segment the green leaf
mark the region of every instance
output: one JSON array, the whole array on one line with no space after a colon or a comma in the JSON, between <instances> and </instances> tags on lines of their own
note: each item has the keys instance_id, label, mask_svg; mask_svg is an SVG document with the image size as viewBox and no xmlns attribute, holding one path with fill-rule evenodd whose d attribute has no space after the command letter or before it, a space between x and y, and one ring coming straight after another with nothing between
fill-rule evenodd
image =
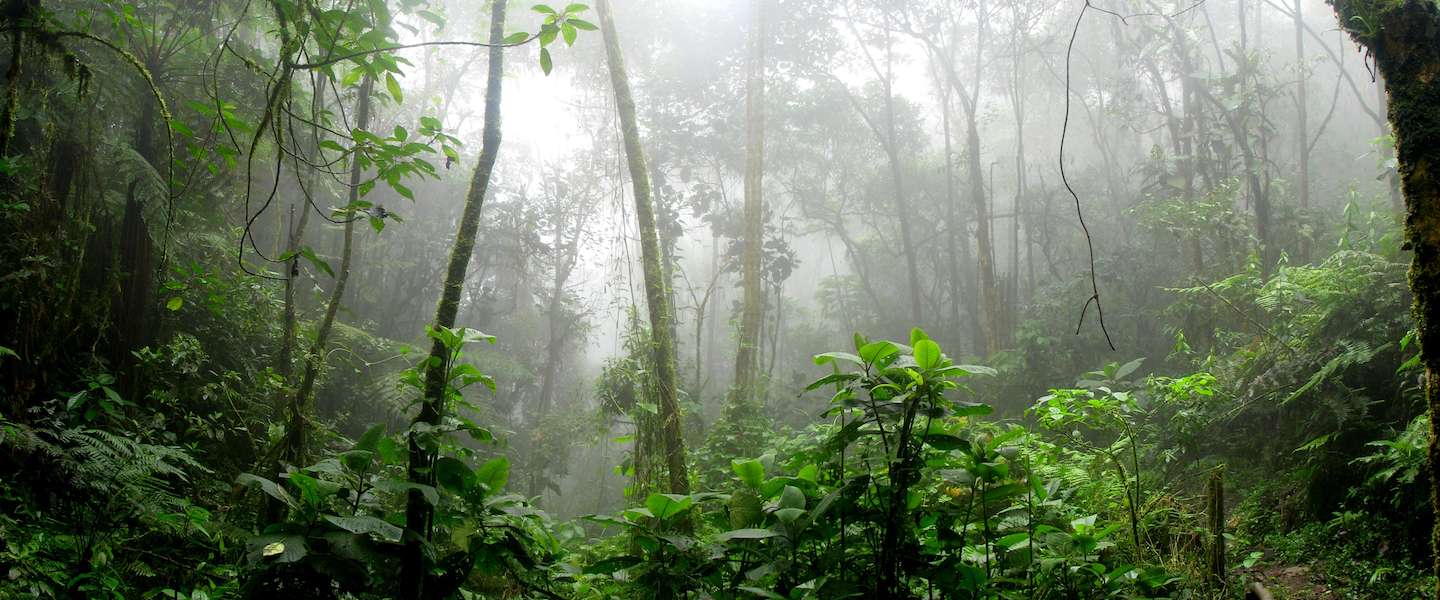
<instances>
[{"instance_id":1,"label":"green leaf","mask_svg":"<svg viewBox=\"0 0 1440 600\"><path fill-rule=\"evenodd\" d=\"M1137 370L1145 360L1145 358L1141 357L1126 363L1118 368L1114 374L1113 379L1118 380L1124 379L1124 378Z\"/></svg>"},{"instance_id":2,"label":"green leaf","mask_svg":"<svg viewBox=\"0 0 1440 600\"><path fill-rule=\"evenodd\" d=\"M858 351L860 359L866 364L877 364L899 353L899 349L891 342L887 341L880 341L867 344L861 347Z\"/></svg>"},{"instance_id":3,"label":"green leaf","mask_svg":"<svg viewBox=\"0 0 1440 600\"><path fill-rule=\"evenodd\" d=\"M387 91L397 104L404 102L404 94L399 82L395 77L393 73L386 73L386 81Z\"/></svg>"},{"instance_id":4,"label":"green leaf","mask_svg":"<svg viewBox=\"0 0 1440 600\"><path fill-rule=\"evenodd\" d=\"M967 440L954 435L939 433L925 435L923 439L925 444L942 451L967 450L970 448L970 442Z\"/></svg>"},{"instance_id":5,"label":"green leaf","mask_svg":"<svg viewBox=\"0 0 1440 600\"><path fill-rule=\"evenodd\" d=\"M344 530L357 534L374 534L387 541L398 542L402 534L401 528L384 520L371 516L363 516L345 517L333 515L326 515L325 520Z\"/></svg>"},{"instance_id":6,"label":"green leaf","mask_svg":"<svg viewBox=\"0 0 1440 600\"><path fill-rule=\"evenodd\" d=\"M927 370L937 368L941 363L941 350L938 344L931 340L927 339L920 339L913 346L914 359L919 367Z\"/></svg>"},{"instance_id":7,"label":"green leaf","mask_svg":"<svg viewBox=\"0 0 1440 600\"><path fill-rule=\"evenodd\" d=\"M732 528L742 528L760 522L762 514L762 506L760 497L754 490L741 488L732 493L727 507L728 511L729 522Z\"/></svg>"},{"instance_id":8,"label":"green leaf","mask_svg":"<svg viewBox=\"0 0 1440 600\"><path fill-rule=\"evenodd\" d=\"M475 478L476 482L484 485L489 494L494 494L502 490L508 481L510 464L505 457L499 457L482 464L475 472Z\"/></svg>"},{"instance_id":9,"label":"green leaf","mask_svg":"<svg viewBox=\"0 0 1440 600\"><path fill-rule=\"evenodd\" d=\"M526 42L530 36L527 32L518 32L508 35L503 39L503 43L509 45L513 45Z\"/></svg>"},{"instance_id":10,"label":"green leaf","mask_svg":"<svg viewBox=\"0 0 1440 600\"><path fill-rule=\"evenodd\" d=\"M567 46L573 46L577 35L577 29L571 25L567 24L561 27L561 31L562 37L566 43Z\"/></svg>"},{"instance_id":11,"label":"green leaf","mask_svg":"<svg viewBox=\"0 0 1440 600\"><path fill-rule=\"evenodd\" d=\"M589 9L588 5L581 3L571 3L566 6L563 12L567 14L573 14L585 11Z\"/></svg>"},{"instance_id":12,"label":"green leaf","mask_svg":"<svg viewBox=\"0 0 1440 600\"><path fill-rule=\"evenodd\" d=\"M553 68L552 58L548 49L541 48L539 62L543 73L548 76L551 72Z\"/></svg>"},{"instance_id":13,"label":"green leaf","mask_svg":"<svg viewBox=\"0 0 1440 600\"><path fill-rule=\"evenodd\" d=\"M993 407L987 404L982 403L962 402L955 402L953 412L955 416L983 416L993 413Z\"/></svg>"},{"instance_id":14,"label":"green leaf","mask_svg":"<svg viewBox=\"0 0 1440 600\"><path fill-rule=\"evenodd\" d=\"M300 255L303 257L316 268L324 272L330 276L335 278L335 273L329 264L325 261L320 259L310 247L306 246L300 249Z\"/></svg>"},{"instance_id":15,"label":"green leaf","mask_svg":"<svg viewBox=\"0 0 1440 600\"><path fill-rule=\"evenodd\" d=\"M239 484L258 488L268 495L280 501L288 507L292 509L297 508L297 504L292 496L281 486L272 480L247 473L241 473L235 481Z\"/></svg>"},{"instance_id":16,"label":"green leaf","mask_svg":"<svg viewBox=\"0 0 1440 600\"><path fill-rule=\"evenodd\" d=\"M860 373L832 373L832 374L817 380L808 385L804 390L811 391L833 384L838 384L856 380L860 377Z\"/></svg>"},{"instance_id":17,"label":"green leaf","mask_svg":"<svg viewBox=\"0 0 1440 600\"><path fill-rule=\"evenodd\" d=\"M597 27L593 24L587 21L575 18L567 18L566 22L577 29L585 31L596 31Z\"/></svg>"},{"instance_id":18,"label":"green leaf","mask_svg":"<svg viewBox=\"0 0 1440 600\"><path fill-rule=\"evenodd\" d=\"M737 529L721 533L715 536L715 541L722 542L733 540L749 540L764 539L774 537L781 535L780 533L768 529L748 528Z\"/></svg>"},{"instance_id":19,"label":"green leaf","mask_svg":"<svg viewBox=\"0 0 1440 600\"><path fill-rule=\"evenodd\" d=\"M753 459L745 460L732 460L732 468L737 475L743 482L753 488L758 488L763 481L764 477L764 466L760 461Z\"/></svg>"},{"instance_id":20,"label":"green leaf","mask_svg":"<svg viewBox=\"0 0 1440 600\"><path fill-rule=\"evenodd\" d=\"M805 513L804 509L790 507L792 508L782 508L775 511L775 514L780 521L788 525L793 523L799 519Z\"/></svg>"},{"instance_id":21,"label":"green leaf","mask_svg":"<svg viewBox=\"0 0 1440 600\"><path fill-rule=\"evenodd\" d=\"M688 510L693 503L693 498L687 495L652 493L646 500L646 508L658 519L662 521L670 519Z\"/></svg>"},{"instance_id":22,"label":"green leaf","mask_svg":"<svg viewBox=\"0 0 1440 600\"><path fill-rule=\"evenodd\" d=\"M255 563L262 561L268 561L282 563L291 563L303 559L308 553L304 537L296 534L270 534L253 537L249 541L250 551L248 557L250 562Z\"/></svg>"},{"instance_id":23,"label":"green leaf","mask_svg":"<svg viewBox=\"0 0 1440 600\"><path fill-rule=\"evenodd\" d=\"M178 311L183 305L183 298L176 296L178 297L173 297L167 301L166 308L171 311Z\"/></svg>"},{"instance_id":24,"label":"green leaf","mask_svg":"<svg viewBox=\"0 0 1440 600\"><path fill-rule=\"evenodd\" d=\"M475 475L462 460L446 456L438 459L434 468L437 482L443 487L448 489L457 494L463 494L474 486Z\"/></svg>"},{"instance_id":25,"label":"green leaf","mask_svg":"<svg viewBox=\"0 0 1440 600\"><path fill-rule=\"evenodd\" d=\"M853 354L842 352L828 352L815 355L813 360L816 365L822 365L831 363L837 360L842 360L857 365L862 365L864 361L860 357Z\"/></svg>"},{"instance_id":26,"label":"green leaf","mask_svg":"<svg viewBox=\"0 0 1440 600\"><path fill-rule=\"evenodd\" d=\"M806 498L803 492L799 488L786 485L782 493L779 505L782 508L792 508L803 509L806 505Z\"/></svg>"}]
</instances>

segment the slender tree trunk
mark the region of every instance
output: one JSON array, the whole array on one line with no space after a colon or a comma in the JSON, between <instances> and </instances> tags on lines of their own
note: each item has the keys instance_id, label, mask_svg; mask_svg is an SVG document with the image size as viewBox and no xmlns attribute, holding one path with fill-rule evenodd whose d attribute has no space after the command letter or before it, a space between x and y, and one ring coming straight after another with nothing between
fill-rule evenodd
<instances>
[{"instance_id":1,"label":"slender tree trunk","mask_svg":"<svg viewBox=\"0 0 1440 600\"><path fill-rule=\"evenodd\" d=\"M454 328L470 261L475 245L481 213L501 142L501 98L503 75L503 43L507 2L496 0L492 2L489 37L488 68L481 152L472 177L455 238L449 255L445 277L434 319L434 327ZM425 578L430 563L425 555L425 548L430 537L434 509L419 490L411 489L407 496L405 545L400 574L400 596L407 600L419 600L424 597ZM425 371L424 394L414 424L436 425L440 423L445 407L448 349L438 340L434 339ZM433 468L439 450L434 445L425 443L412 432L409 441L408 480L415 484L432 486L436 483Z\"/></svg>"},{"instance_id":2,"label":"slender tree trunk","mask_svg":"<svg viewBox=\"0 0 1440 600\"><path fill-rule=\"evenodd\" d=\"M316 332L316 337L307 353L305 366L300 385L290 403L286 436L280 455L280 462L302 464L306 461L308 449L308 428L305 421L320 369L325 361L329 337L344 295L351 269L355 215L347 215L343 235L341 259L326 311ZM371 95L373 80L367 77L362 83L359 92L356 126L362 130L368 129L371 117ZM353 160L349 176L348 204L354 204L359 198L359 187L362 170L358 160Z\"/></svg>"},{"instance_id":3,"label":"slender tree trunk","mask_svg":"<svg viewBox=\"0 0 1440 600\"><path fill-rule=\"evenodd\" d=\"M1025 51L1021 44L1019 8L1015 10L1016 19L1011 42L1012 51L1016 53L1012 73L1012 101L1016 122L1016 152L1015 159L1016 181L1015 199L1012 208L1011 239L1011 250L1009 274L1010 293L1008 294L1006 332L1012 330L1015 324L1020 295L1020 224L1027 193L1025 146L1025 123L1024 82L1022 78Z\"/></svg>"},{"instance_id":4,"label":"slender tree trunk","mask_svg":"<svg viewBox=\"0 0 1440 600\"><path fill-rule=\"evenodd\" d=\"M932 42L927 41L934 55L942 57L945 76L960 99L966 114L966 148L971 202L975 211L979 285L982 317L980 323L985 345L982 353L989 355L1001 349L1003 333L1000 329L1001 300L996 283L990 211L985 192L984 166L980 156L980 137L978 131L978 113L979 84L983 79L982 64L986 28L983 16L986 7L982 1L977 10L982 16L976 41L974 57L976 86L968 90L954 68L954 61Z\"/></svg>"},{"instance_id":5,"label":"slender tree trunk","mask_svg":"<svg viewBox=\"0 0 1440 600\"><path fill-rule=\"evenodd\" d=\"M1329 0L1353 39L1371 52L1389 93L1388 114L1394 130L1399 173L1406 206L1405 237L1413 254L1409 277L1422 363L1425 367L1426 399L1430 417L1429 457L1432 514L1440 515L1440 172L1440 70L1440 47L1435 32L1440 26L1440 7L1426 0ZM1436 575L1440 575L1440 518L1432 531L1432 566ZM1361 14L1367 30L1355 30ZM1433 597L1440 597L1438 586Z\"/></svg>"},{"instance_id":6,"label":"slender tree trunk","mask_svg":"<svg viewBox=\"0 0 1440 600\"><path fill-rule=\"evenodd\" d=\"M565 218L563 213L555 215L555 243L554 272L550 299L547 309L547 324L548 336L546 348L546 359L542 374L542 381L537 416L542 416L549 412L553 406L557 379L563 354L562 350L570 329L570 322L560 314L563 304L563 295L577 258L577 251L580 223L577 218L575 238L572 242L565 242Z\"/></svg>"},{"instance_id":7,"label":"slender tree trunk","mask_svg":"<svg viewBox=\"0 0 1440 600\"><path fill-rule=\"evenodd\" d=\"M6 19L8 25L15 27L11 33L11 62L6 71L6 87L3 107L0 107L0 158L9 156L19 105L20 79L24 73L25 43L23 26L34 19L39 11L39 2L26 2L22 0L6 0L5 7L10 16Z\"/></svg>"},{"instance_id":8,"label":"slender tree trunk","mask_svg":"<svg viewBox=\"0 0 1440 600\"><path fill-rule=\"evenodd\" d=\"M961 229L967 227L960 218L958 212L959 208L954 183L954 166L952 142L951 109L949 86L942 82L940 93L944 151L944 158L946 221L946 234L945 238L949 265L949 277L950 297L949 316L957 332L962 327L961 308L962 304L968 304L964 288L961 265L968 261L968 257L962 258L959 244L968 244L967 236L961 235ZM973 340L974 350L978 352L984 347L983 337ZM978 330L971 333L979 334Z\"/></svg>"},{"instance_id":9,"label":"slender tree trunk","mask_svg":"<svg viewBox=\"0 0 1440 600\"><path fill-rule=\"evenodd\" d=\"M651 331L663 442L671 493L685 494L690 490L677 394L675 356L675 347L671 326L673 311L669 301L654 211L652 192L639 132L635 106L616 31L609 0L600 0L596 6L605 45L606 56L620 120L628 167L632 181L635 206L641 245L644 279Z\"/></svg>"},{"instance_id":10,"label":"slender tree trunk","mask_svg":"<svg viewBox=\"0 0 1440 600\"><path fill-rule=\"evenodd\" d=\"M764 58L765 34L764 0L751 0L752 28L750 39L750 54L747 69L746 122L746 158L744 178L744 229L741 267L743 296L741 321L736 359L734 387L727 417L735 418L754 413L750 408L754 402L760 325L764 310L761 274L764 210L763 196L765 67Z\"/></svg>"},{"instance_id":11,"label":"slender tree trunk","mask_svg":"<svg viewBox=\"0 0 1440 600\"><path fill-rule=\"evenodd\" d=\"M1302 0L1295 0L1294 5L1295 43L1297 62L1297 113L1296 117L1299 170L1298 192L1301 210L1308 210L1310 206L1310 151L1307 104L1307 81L1310 74L1305 62L1304 23L1302 16Z\"/></svg>"},{"instance_id":12,"label":"slender tree trunk","mask_svg":"<svg viewBox=\"0 0 1440 600\"><path fill-rule=\"evenodd\" d=\"M293 223L289 231L285 253L292 256L286 267L284 294L284 301L281 345L276 367L283 383L283 389L289 390L293 368L293 351L295 344L295 334L297 327L297 315L295 281L300 274L298 253L308 221L310 208L306 199L302 197L298 201L296 207L300 212L299 219Z\"/></svg>"},{"instance_id":13,"label":"slender tree trunk","mask_svg":"<svg viewBox=\"0 0 1440 600\"><path fill-rule=\"evenodd\" d=\"M974 105L971 105L967 117L967 162L970 180L970 195L975 212L980 291L983 310L982 329L986 344L984 350L987 356L1000 350L1002 335L1000 328L1001 303L995 273L993 242L989 204L986 198L983 167L980 157L980 141Z\"/></svg>"},{"instance_id":14,"label":"slender tree trunk","mask_svg":"<svg viewBox=\"0 0 1440 600\"><path fill-rule=\"evenodd\" d=\"M885 35L885 70L883 84L885 99L885 148L891 173L895 206L899 225L908 281L908 292L912 322L917 326L922 325L922 296L917 254L913 237L910 212L905 187L903 168L900 155L900 141L896 127L894 110L895 98L893 91L894 76L892 71L893 55L891 34L887 31Z\"/></svg>"},{"instance_id":15,"label":"slender tree trunk","mask_svg":"<svg viewBox=\"0 0 1440 600\"><path fill-rule=\"evenodd\" d=\"M277 414L283 414L285 407L285 399L291 389L293 372L293 357L298 319L297 314L295 281L300 275L299 252L308 223L311 208L308 193L316 189L314 171L306 175L303 181L297 173L297 184L301 186L300 194L292 208L290 226L287 233L284 254L290 256L284 277L282 337L276 367L282 382L279 402L276 407ZM322 88L316 84L311 113L317 114L324 109ZM293 212L298 209L300 213L297 221ZM314 155L316 148L310 147L309 151Z\"/></svg>"}]
</instances>

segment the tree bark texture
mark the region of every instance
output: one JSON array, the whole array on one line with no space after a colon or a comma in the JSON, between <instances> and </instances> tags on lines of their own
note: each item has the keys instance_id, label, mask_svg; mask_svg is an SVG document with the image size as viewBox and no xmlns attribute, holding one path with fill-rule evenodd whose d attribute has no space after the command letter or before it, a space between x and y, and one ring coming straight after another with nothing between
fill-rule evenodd
<instances>
[{"instance_id":1,"label":"tree bark texture","mask_svg":"<svg viewBox=\"0 0 1440 600\"><path fill-rule=\"evenodd\" d=\"M760 325L763 317L764 302L761 277L764 207L762 194L764 138L764 47L765 23L763 10L764 0L753 0L750 7L753 12L749 62L747 66L746 123L746 157L744 179L744 231L741 276L743 295L740 331L736 361L734 388L730 404L731 416L740 416L754 402Z\"/></svg>"},{"instance_id":2,"label":"tree bark texture","mask_svg":"<svg viewBox=\"0 0 1440 600\"><path fill-rule=\"evenodd\" d=\"M1440 179L1436 171L1440 168L1440 7L1428 0L1329 0L1350 36L1373 55L1374 61L1385 81L1389 97L1388 114L1394 131L1398 168L1406 208L1404 234L1408 249L1413 253L1409 278L1422 364L1425 368L1425 394L1430 417L1429 456L1432 512L1440 515L1440 418L1440 319ZM1433 570L1440 573L1440 519L1432 531ZM1440 599L1440 585L1433 594Z\"/></svg>"},{"instance_id":3,"label":"tree bark texture","mask_svg":"<svg viewBox=\"0 0 1440 600\"><path fill-rule=\"evenodd\" d=\"M503 73L503 43L506 14L506 1L496 0L492 3L489 37L488 68L481 152L471 180L455 239L452 245L440 297L437 304L433 327L454 328L471 256L474 252L480 217L502 139L500 114ZM424 553L430 536L434 509L418 489L411 489L407 496L405 543L400 576L400 596L408 600L420 600L424 595L424 586L429 563ZM424 391L419 411L412 424L436 425L440 423L445 407L448 349L438 340L433 340L424 375ZM427 486L435 485L434 465L438 450L424 444L412 433L409 438L407 475L410 482Z\"/></svg>"},{"instance_id":4,"label":"tree bark texture","mask_svg":"<svg viewBox=\"0 0 1440 600\"><path fill-rule=\"evenodd\" d=\"M640 238L645 291L649 315L664 450L671 493L688 494L689 483L677 396L675 352L670 301L656 223L651 186L639 133L636 111L609 1L599 0L597 6L611 80L620 121L628 169L631 177Z\"/></svg>"}]
</instances>

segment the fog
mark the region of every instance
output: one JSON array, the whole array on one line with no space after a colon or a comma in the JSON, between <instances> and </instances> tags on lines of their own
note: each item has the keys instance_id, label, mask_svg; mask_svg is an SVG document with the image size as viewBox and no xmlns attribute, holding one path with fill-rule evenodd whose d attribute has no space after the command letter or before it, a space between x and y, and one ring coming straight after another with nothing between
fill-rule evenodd
<instances>
[{"instance_id":1,"label":"fog","mask_svg":"<svg viewBox=\"0 0 1440 600\"><path fill-rule=\"evenodd\" d=\"M1204 127L1192 143L1212 143L1213 180L1195 192L1241 219L1255 220L1242 178L1252 169L1263 179L1280 224L1270 243L1283 261L1304 260L1307 215L1388 202L1389 187L1379 93L1366 57L1340 32L1323 2L1302 3L1304 55L1297 57L1293 6L1251 5L1216 5L1139 7L1149 14L1124 19L1092 7L1076 29L1077 7L1046 2L814 6L780 1L767 8L765 230L785 274L766 282L764 361L766 410L779 422L802 427L821 405L800 399L800 389L819 373L808 356L847 345L852 332L895 339L920 326L957 355L981 362L976 265L946 253L976 254L965 141L967 110L940 71L952 67L975 103L984 188L994 234L990 244L1010 344L1038 343L1015 335L1040 335L1078 371L1111 360L1164 355L1178 329L1154 312L1171 299L1164 288L1193 286L1184 237L1163 203L1178 195L1175 128ZM557 412L580 416L595 411L594 383L606 361L625 355L632 308L643 318L644 297L631 194L599 35L582 34L572 47L557 48L553 72L542 74L531 46L507 50L501 151L458 324L499 337L475 359L506 393L478 393L476 403L515 433L534 427L556 257L555 219L564 219L575 262L556 308L566 314ZM615 8L661 214L661 234L673 257L678 349L686 406L701 424L717 417L732 378L741 297L736 263L744 173L745 69L751 2L621 2ZM466 144L462 159L435 179L416 183L413 203L377 187L375 199L406 220L361 238L356 296L347 318L411 344L428 316L440 269L483 128L484 50L432 47L404 51L406 106L382 109L383 119L399 123L432 114ZM920 319L912 319L884 137L891 118L923 286ZM1087 246L1058 168L1068 71L1071 115L1066 135L1066 170L1093 235L1097 284L1116 351L1109 350L1093 309L1077 335L1072 329L1090 295ZM1234 227L1201 233L1209 273L1254 260L1255 230ZM478 8L461 3L444 7L447 23L439 30L417 17L407 43L481 37L486 26ZM550 451L550 465L601 455L613 461L625 448L609 441L628 428L620 418ZM582 474L573 469L543 506L564 514L599 510L571 499L614 465L586 460ZM1309 123L1309 207L1302 213L1298 193L1297 82L1303 78ZM1240 126L1258 154L1253 165L1238 156L1221 111L1244 111ZM543 14L513 9L512 31L534 30ZM945 101L951 128L951 190L945 187ZM1208 91L1187 90L1184 68ZM949 52L949 67L930 53ZM510 440L523 453L524 433ZM1205 115L1189 124L1186 110Z\"/></svg>"}]
</instances>

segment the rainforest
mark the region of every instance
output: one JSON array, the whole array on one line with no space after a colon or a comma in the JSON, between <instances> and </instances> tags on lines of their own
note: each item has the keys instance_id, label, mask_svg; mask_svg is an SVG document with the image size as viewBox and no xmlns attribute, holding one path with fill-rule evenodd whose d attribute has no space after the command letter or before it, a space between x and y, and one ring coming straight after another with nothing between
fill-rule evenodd
<instances>
[{"instance_id":1,"label":"rainforest","mask_svg":"<svg viewBox=\"0 0 1440 600\"><path fill-rule=\"evenodd\" d=\"M0 0L0 599L695 599L1440 599L1440 429L1431 419L1440 408L1440 2L1432 0L351 0Z\"/></svg>"}]
</instances>

